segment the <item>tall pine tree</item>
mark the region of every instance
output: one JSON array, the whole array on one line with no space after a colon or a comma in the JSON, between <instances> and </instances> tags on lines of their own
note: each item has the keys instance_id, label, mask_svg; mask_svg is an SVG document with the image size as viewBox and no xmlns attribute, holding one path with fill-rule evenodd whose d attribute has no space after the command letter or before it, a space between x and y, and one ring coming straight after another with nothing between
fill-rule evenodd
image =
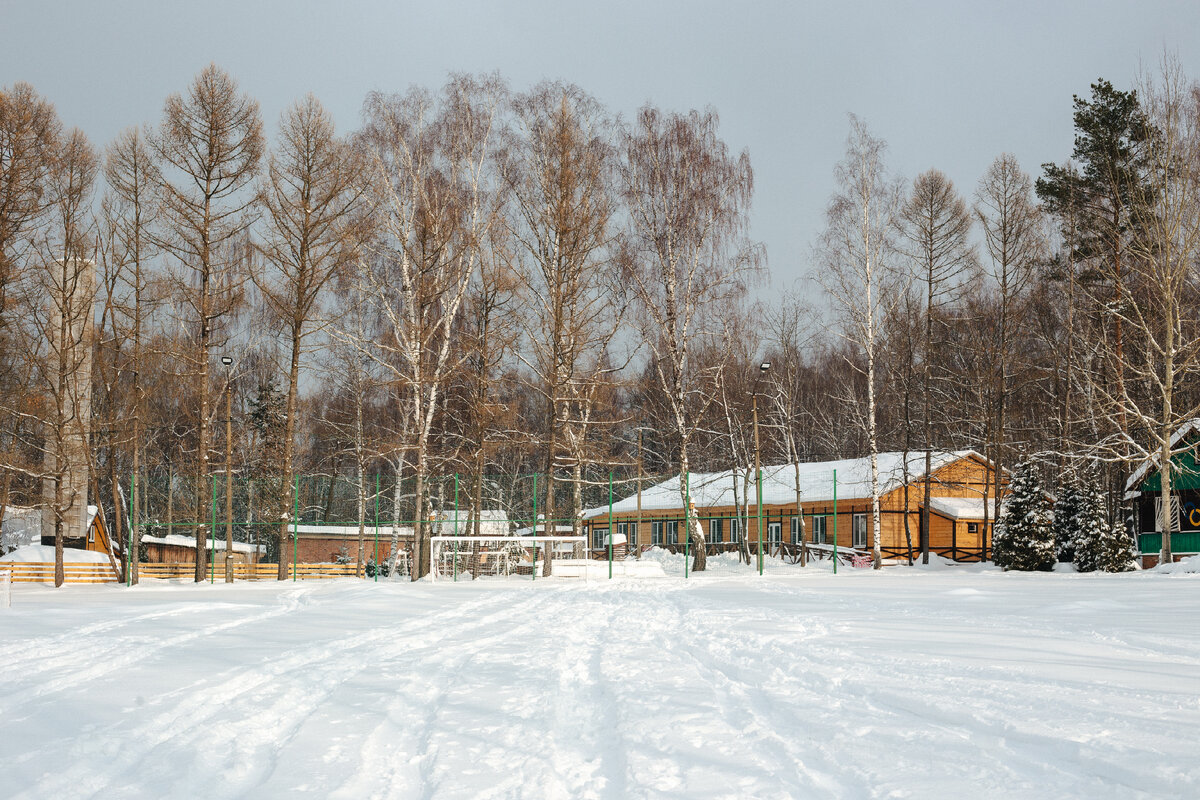
<instances>
[{"instance_id":1,"label":"tall pine tree","mask_svg":"<svg viewBox=\"0 0 1200 800\"><path fill-rule=\"evenodd\" d=\"M1061 562L1073 562L1075 555L1075 540L1076 536L1075 519L1083 504L1083 497L1080 485L1074 478L1070 478L1060 486L1053 508L1053 524L1057 559Z\"/></svg>"},{"instance_id":2,"label":"tall pine tree","mask_svg":"<svg viewBox=\"0 0 1200 800\"><path fill-rule=\"evenodd\" d=\"M1134 555L1134 545L1133 538L1124 526L1115 524L1107 517L1104 493L1094 479L1086 483L1080 494L1080 504L1070 526L1074 531L1073 544L1076 570L1083 572L1099 571L1112 572L1121 572L1130 570Z\"/></svg>"},{"instance_id":3,"label":"tall pine tree","mask_svg":"<svg viewBox=\"0 0 1200 800\"><path fill-rule=\"evenodd\" d=\"M1056 561L1056 554L1053 509L1041 486L1033 464L1028 461L1023 461L1015 467L1010 489L1011 494L997 522L994 535L993 562L1006 570L1037 571L1050 571Z\"/></svg>"}]
</instances>

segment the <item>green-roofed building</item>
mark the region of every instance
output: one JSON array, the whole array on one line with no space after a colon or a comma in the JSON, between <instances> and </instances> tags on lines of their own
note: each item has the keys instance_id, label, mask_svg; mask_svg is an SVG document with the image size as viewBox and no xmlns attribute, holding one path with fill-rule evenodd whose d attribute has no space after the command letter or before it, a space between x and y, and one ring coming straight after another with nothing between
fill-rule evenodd
<instances>
[{"instance_id":1,"label":"green-roofed building","mask_svg":"<svg viewBox=\"0 0 1200 800\"><path fill-rule=\"evenodd\" d=\"M1181 426L1172 437L1171 480L1171 549L1175 560L1200 553L1200 419L1193 419ZM1143 461L1127 480L1125 498L1132 503L1139 555L1144 567L1152 567L1158 563L1163 537L1160 458L1156 455Z\"/></svg>"}]
</instances>

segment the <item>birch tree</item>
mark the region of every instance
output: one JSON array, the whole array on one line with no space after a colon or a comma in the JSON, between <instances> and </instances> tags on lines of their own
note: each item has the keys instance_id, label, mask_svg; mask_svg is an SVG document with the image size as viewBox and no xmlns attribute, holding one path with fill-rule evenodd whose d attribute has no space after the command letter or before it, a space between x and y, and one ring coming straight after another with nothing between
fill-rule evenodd
<instances>
[{"instance_id":1,"label":"birch tree","mask_svg":"<svg viewBox=\"0 0 1200 800\"><path fill-rule=\"evenodd\" d=\"M430 569L429 529L425 525L430 442L445 385L462 356L452 347L471 279L480 262L480 247L496 217L490 205L495 196L489 174L497 117L505 90L498 78L455 76L436 99L419 88L397 98L374 94L367 101L368 128L365 140L373 162L383 226L368 276L387 334L378 344L381 363L398 389L407 395L408 437L402 449L411 452L415 491L415 544L413 580L423 577Z\"/></svg>"},{"instance_id":2,"label":"birch tree","mask_svg":"<svg viewBox=\"0 0 1200 800\"><path fill-rule=\"evenodd\" d=\"M826 287L840 308L843 329L841 335L862 354L864 364L851 363L865 377L865 403L864 424L869 451L872 510L872 544L875 568L880 568L882 560L880 537L878 404L876 395L881 341L880 320L904 292L896 290L896 271L887 260L895 255L896 225L901 208L902 191L900 182L889 176L883 161L887 144L871 134L862 120L852 114L845 158L834 168L838 187L826 210L826 226L817 248Z\"/></svg>"},{"instance_id":3,"label":"birch tree","mask_svg":"<svg viewBox=\"0 0 1200 800\"><path fill-rule=\"evenodd\" d=\"M1146 453L1135 436L1121 443L1132 452L1158 461L1160 506L1158 526L1162 534L1160 564L1173 560L1171 533L1179 527L1172 513L1173 456L1178 453L1171 438L1178 427L1200 413L1200 404L1186 387L1200 375L1200 327L1195 310L1200 304L1197 265L1200 254L1200 88L1185 79L1176 59L1165 55L1158 79L1143 78L1141 97L1149 129L1144 135L1148 168L1144 194L1136 198L1129 263L1129 288L1125 301L1111 310L1125 326L1130 342L1113 342L1111 357L1121 356L1120 367L1132 380L1117 384L1114 391L1106 382L1098 382L1107 414L1129 422L1145 435L1153 448Z\"/></svg>"},{"instance_id":4,"label":"birch tree","mask_svg":"<svg viewBox=\"0 0 1200 800\"><path fill-rule=\"evenodd\" d=\"M632 289L637 296L642 340L650 352L659 386L668 404L680 476L681 504L687 509L686 477L690 470L689 445L706 408L713 399L711 393L694 402L706 385L711 386L724 365L717 361L702 372L692 360L693 349L719 336L721 330L710 317L714 309L736 304L758 264L762 253L748 239L748 215L753 187L753 173L747 151L734 155L718 134L719 119L714 111L667 114L652 106L645 106L623 138L622 190L629 213L632 252ZM706 569L705 542L689 522L686 530L693 540L693 571Z\"/></svg>"}]
</instances>

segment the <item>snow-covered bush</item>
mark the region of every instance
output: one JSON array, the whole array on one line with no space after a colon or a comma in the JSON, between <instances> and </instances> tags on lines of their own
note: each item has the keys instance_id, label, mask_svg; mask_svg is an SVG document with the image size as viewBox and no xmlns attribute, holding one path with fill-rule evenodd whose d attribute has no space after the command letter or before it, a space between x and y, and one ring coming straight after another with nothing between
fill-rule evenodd
<instances>
[{"instance_id":1,"label":"snow-covered bush","mask_svg":"<svg viewBox=\"0 0 1200 800\"><path fill-rule=\"evenodd\" d=\"M1056 554L1053 510L1042 489L1034 467L1030 462L1024 461L1016 466L1010 488L1010 495L997 522L994 535L993 562L1004 569L1028 571L1050 571L1056 561Z\"/></svg>"},{"instance_id":2,"label":"snow-covered bush","mask_svg":"<svg viewBox=\"0 0 1200 800\"><path fill-rule=\"evenodd\" d=\"M1059 488L1053 508L1053 526L1057 559L1061 562L1073 562L1075 557L1076 517L1082 507L1083 501L1083 493L1079 484L1074 478L1068 478Z\"/></svg>"},{"instance_id":3,"label":"snow-covered bush","mask_svg":"<svg viewBox=\"0 0 1200 800\"><path fill-rule=\"evenodd\" d=\"M1083 572L1097 571L1114 572L1129 571L1135 552L1133 537L1124 525L1112 523L1107 514L1103 492L1094 481L1090 481L1081 491L1079 508L1070 524L1074 535L1072 545L1075 555L1074 562L1077 570Z\"/></svg>"}]
</instances>

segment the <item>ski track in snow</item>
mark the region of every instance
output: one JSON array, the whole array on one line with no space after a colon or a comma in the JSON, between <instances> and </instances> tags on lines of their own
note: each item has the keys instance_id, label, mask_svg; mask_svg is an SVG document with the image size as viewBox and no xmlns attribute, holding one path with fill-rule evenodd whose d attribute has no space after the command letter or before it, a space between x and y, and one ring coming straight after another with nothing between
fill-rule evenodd
<instances>
[{"instance_id":1,"label":"ski track in snow","mask_svg":"<svg viewBox=\"0 0 1200 800\"><path fill-rule=\"evenodd\" d=\"M592 798L1012 797L1195 797L1200 791L1195 747L1200 738L1200 603L1195 582L1120 575L1098 580L948 570L833 576L816 572L674 580L413 585L346 580L293 585L157 586L150 592L109 587L14 593L14 610L0 614L0 736L6 756L0 798L80 797ZM1178 608L1178 623L1161 616L1166 602Z\"/></svg>"}]
</instances>

